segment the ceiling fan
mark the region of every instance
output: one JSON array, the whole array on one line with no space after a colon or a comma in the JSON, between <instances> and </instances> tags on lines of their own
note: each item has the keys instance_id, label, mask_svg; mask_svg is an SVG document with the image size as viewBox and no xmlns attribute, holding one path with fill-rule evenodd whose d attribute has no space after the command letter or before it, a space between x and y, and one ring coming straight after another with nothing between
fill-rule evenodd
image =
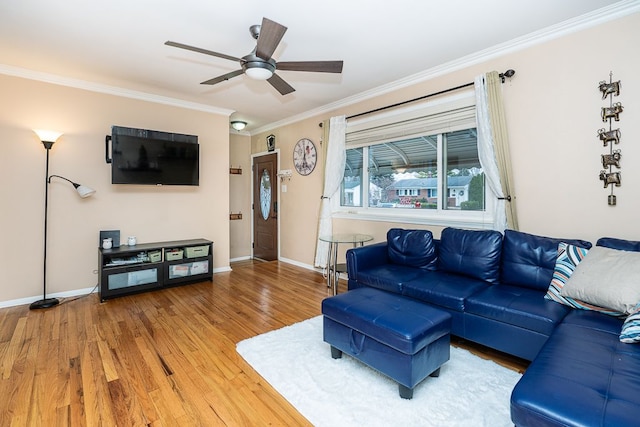
<instances>
[{"instance_id":1,"label":"ceiling fan","mask_svg":"<svg viewBox=\"0 0 640 427\"><path fill-rule=\"evenodd\" d=\"M271 57L288 28L264 17L261 25L252 25L249 30L253 38L257 40L256 47L251 53L240 58L172 41L166 41L165 45L197 52L221 58L239 62L242 68L202 82L201 84L213 85L230 79L244 73L251 78L258 80L267 80L283 96L296 90L274 72L278 70L335 73L342 73L343 61L311 61L277 62Z\"/></svg>"}]
</instances>

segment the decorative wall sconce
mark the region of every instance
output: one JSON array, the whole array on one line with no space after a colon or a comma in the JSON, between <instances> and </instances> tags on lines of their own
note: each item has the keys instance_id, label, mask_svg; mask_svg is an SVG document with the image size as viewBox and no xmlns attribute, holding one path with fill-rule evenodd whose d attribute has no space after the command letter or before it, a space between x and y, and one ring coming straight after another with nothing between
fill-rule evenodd
<instances>
[{"instance_id":1,"label":"decorative wall sconce","mask_svg":"<svg viewBox=\"0 0 640 427\"><path fill-rule=\"evenodd\" d=\"M78 193L80 197L85 198L94 194L95 190L80 184L78 184L66 178L59 175L49 175L49 151L62 133L58 132L43 130L34 130L40 139L46 150L45 188L44 219L44 246L43 269L43 298L34 302L30 305L30 309L40 309L52 307L60 303L57 298L47 298L46 290L47 268L47 228L48 206L48 189L52 178L58 178L66 181L72 184Z\"/></svg>"},{"instance_id":2,"label":"decorative wall sconce","mask_svg":"<svg viewBox=\"0 0 640 427\"><path fill-rule=\"evenodd\" d=\"M609 97L609 106L601 107L601 115L602 121L609 124L609 130L602 128L598 130L598 136L604 147L609 147L609 153L601 155L601 159L603 170L600 171L599 178L603 183L604 188L610 187L611 192L608 197L608 205L613 206L617 204L616 196L613 194L614 188L621 186L621 172L613 168L620 169L621 149L614 149L614 145L620 144L621 133L619 128L615 129L612 128L612 121L620 121L620 115L623 111L623 105L619 102L613 103L613 96L619 96L620 93L621 81L612 82L612 77L613 73L610 72L609 82L603 81L599 82L599 89L602 95L603 100Z\"/></svg>"}]
</instances>

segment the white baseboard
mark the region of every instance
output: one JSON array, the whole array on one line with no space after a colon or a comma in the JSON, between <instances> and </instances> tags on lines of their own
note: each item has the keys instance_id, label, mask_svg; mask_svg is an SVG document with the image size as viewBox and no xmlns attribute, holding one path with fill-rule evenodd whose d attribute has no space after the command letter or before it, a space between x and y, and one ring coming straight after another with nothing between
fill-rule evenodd
<instances>
[{"instance_id":1,"label":"white baseboard","mask_svg":"<svg viewBox=\"0 0 640 427\"><path fill-rule=\"evenodd\" d=\"M48 298L64 298L80 296L89 294L93 292L97 292L98 288L96 287L80 289L50 294L46 294ZM42 295L37 296L29 297L12 300L4 301L0 301L0 308L4 308L28 304L42 299Z\"/></svg>"},{"instance_id":2,"label":"white baseboard","mask_svg":"<svg viewBox=\"0 0 640 427\"><path fill-rule=\"evenodd\" d=\"M97 292L98 288L96 287L92 287L50 294L46 297L57 298L66 298L86 295L92 293ZM28 304L30 304L35 301L42 299L42 295L36 296L4 301L0 301L0 308L4 308ZM323 272L321 268L317 268L311 265L290 259L281 257L279 261L294 265L298 267L317 272L322 274ZM213 273L231 272L233 270L230 266L213 269ZM231 260L231 262L251 259L251 257L242 257ZM341 275L341 278L346 279L346 276Z\"/></svg>"},{"instance_id":3,"label":"white baseboard","mask_svg":"<svg viewBox=\"0 0 640 427\"><path fill-rule=\"evenodd\" d=\"M98 292L98 287L79 289L56 293L47 294L47 298L66 298L80 296ZM0 301L0 308L4 308L28 304L30 304L35 301L42 299L42 295L37 296L15 299L14 300ZM232 271L230 266L213 269L213 274Z\"/></svg>"},{"instance_id":4,"label":"white baseboard","mask_svg":"<svg viewBox=\"0 0 640 427\"><path fill-rule=\"evenodd\" d=\"M291 264L297 266L301 268L306 268L304 269L320 272L322 272L322 269L315 268L314 266L290 259L281 257L280 256L279 261Z\"/></svg>"}]
</instances>

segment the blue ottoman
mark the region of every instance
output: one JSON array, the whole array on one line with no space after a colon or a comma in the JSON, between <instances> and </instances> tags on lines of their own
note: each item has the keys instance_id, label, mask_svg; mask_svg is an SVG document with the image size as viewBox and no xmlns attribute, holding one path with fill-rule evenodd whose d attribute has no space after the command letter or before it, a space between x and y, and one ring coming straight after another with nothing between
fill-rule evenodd
<instances>
[{"instance_id":1,"label":"blue ottoman","mask_svg":"<svg viewBox=\"0 0 640 427\"><path fill-rule=\"evenodd\" d=\"M323 340L331 345L332 358L340 358L343 352L348 354L391 378L399 384L399 393L402 398L412 399L414 387L428 376L438 377L441 365L450 359L450 339L451 315L446 312L399 295L386 292L378 289L365 287L327 298L322 302L323 324Z\"/></svg>"}]
</instances>

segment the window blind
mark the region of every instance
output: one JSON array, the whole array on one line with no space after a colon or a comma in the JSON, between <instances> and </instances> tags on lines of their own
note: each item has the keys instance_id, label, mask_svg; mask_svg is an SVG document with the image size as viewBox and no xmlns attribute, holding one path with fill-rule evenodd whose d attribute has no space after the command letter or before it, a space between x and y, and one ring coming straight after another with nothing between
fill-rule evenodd
<instances>
[{"instance_id":1,"label":"window blind","mask_svg":"<svg viewBox=\"0 0 640 427\"><path fill-rule=\"evenodd\" d=\"M476 126L475 100L471 92L434 102L430 102L389 113L385 113L357 120L348 120L346 134L346 148L353 148L385 142L389 142L421 136L450 132Z\"/></svg>"}]
</instances>

